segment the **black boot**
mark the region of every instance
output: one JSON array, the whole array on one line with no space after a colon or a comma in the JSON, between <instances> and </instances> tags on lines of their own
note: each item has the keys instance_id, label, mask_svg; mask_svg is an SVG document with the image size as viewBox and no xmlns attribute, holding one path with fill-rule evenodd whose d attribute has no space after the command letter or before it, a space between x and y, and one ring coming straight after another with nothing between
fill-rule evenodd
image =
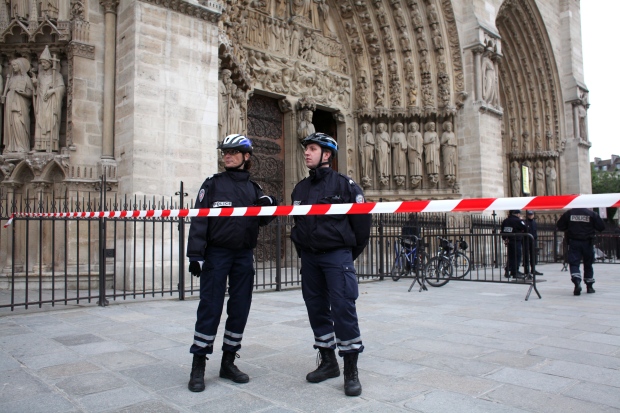
<instances>
[{"instance_id":1,"label":"black boot","mask_svg":"<svg viewBox=\"0 0 620 413\"><path fill-rule=\"evenodd\" d=\"M580 285L580 280L578 279L573 278L572 280L574 284L575 285L573 294L576 296L580 296L582 289Z\"/></svg>"},{"instance_id":2,"label":"black boot","mask_svg":"<svg viewBox=\"0 0 620 413\"><path fill-rule=\"evenodd\" d=\"M246 374L240 371L234 363L235 358L239 358L239 356L236 352L232 352L224 351L222 358L220 372L220 377L222 378L229 379L236 383L247 383L249 380L249 376Z\"/></svg>"},{"instance_id":3,"label":"black boot","mask_svg":"<svg viewBox=\"0 0 620 413\"><path fill-rule=\"evenodd\" d=\"M593 283L586 283L587 291L588 294L595 293L595 289L593 287Z\"/></svg>"},{"instance_id":4,"label":"black boot","mask_svg":"<svg viewBox=\"0 0 620 413\"><path fill-rule=\"evenodd\" d=\"M190 376L190 380L188 384L188 389L193 392L200 392L204 391L205 387L204 377L205 369L205 362L208 358L203 355L195 355L193 356L192 369Z\"/></svg>"},{"instance_id":5,"label":"black boot","mask_svg":"<svg viewBox=\"0 0 620 413\"><path fill-rule=\"evenodd\" d=\"M358 353L349 353L344 355L344 388L346 396L359 396L362 392L362 387L358 377L358 371L357 367Z\"/></svg>"},{"instance_id":6,"label":"black boot","mask_svg":"<svg viewBox=\"0 0 620 413\"><path fill-rule=\"evenodd\" d=\"M319 348L319 351L317 355L317 362L318 366L317 369L307 374L306 380L313 383L318 383L328 379L340 376L340 370L334 349L323 348Z\"/></svg>"}]
</instances>

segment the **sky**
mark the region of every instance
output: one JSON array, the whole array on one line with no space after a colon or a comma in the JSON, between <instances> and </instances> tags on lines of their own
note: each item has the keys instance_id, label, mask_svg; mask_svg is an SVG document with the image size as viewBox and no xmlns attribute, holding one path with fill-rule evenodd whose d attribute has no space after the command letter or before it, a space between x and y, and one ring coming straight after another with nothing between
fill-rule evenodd
<instances>
[{"instance_id":1,"label":"sky","mask_svg":"<svg viewBox=\"0 0 620 413\"><path fill-rule=\"evenodd\" d=\"M592 144L590 151L590 161L597 157L603 159L610 159L611 154L620 155L620 114L618 113L620 93L620 78L617 64L620 60L617 52L619 48L615 42L620 41L620 0L581 0L581 22L582 44L584 60L584 80L589 91L588 128L589 139Z\"/></svg>"}]
</instances>

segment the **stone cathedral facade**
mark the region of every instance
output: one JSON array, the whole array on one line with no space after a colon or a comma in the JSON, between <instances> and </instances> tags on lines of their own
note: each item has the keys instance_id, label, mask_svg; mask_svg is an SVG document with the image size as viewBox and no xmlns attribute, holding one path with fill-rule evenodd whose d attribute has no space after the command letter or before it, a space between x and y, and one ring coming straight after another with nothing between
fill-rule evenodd
<instances>
[{"instance_id":1,"label":"stone cathedral facade","mask_svg":"<svg viewBox=\"0 0 620 413\"><path fill-rule=\"evenodd\" d=\"M254 179L288 203L293 185L307 175L298 141L314 130L334 135L341 148L334 166L361 184L370 200L439 199L590 193L589 142L587 130L588 91L583 80L579 0L65 0L12 0L0 3L0 56L2 64L2 154L0 158L0 187L3 192L33 197L95 191L100 176L105 175L113 193L172 197L182 179L192 198L205 177L218 171L217 142L229 133L246 133L255 143Z\"/></svg>"}]
</instances>

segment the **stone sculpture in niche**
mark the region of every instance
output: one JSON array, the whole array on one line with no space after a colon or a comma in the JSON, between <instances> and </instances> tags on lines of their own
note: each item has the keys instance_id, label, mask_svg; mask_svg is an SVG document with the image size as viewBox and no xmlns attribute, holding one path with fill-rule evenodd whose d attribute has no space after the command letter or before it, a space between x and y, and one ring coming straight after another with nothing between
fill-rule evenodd
<instances>
[{"instance_id":1,"label":"stone sculpture in niche","mask_svg":"<svg viewBox=\"0 0 620 413\"><path fill-rule=\"evenodd\" d=\"M34 102L34 111L36 120L35 127L35 137L34 151L56 152L59 150L59 136L61 120L62 103L65 91L64 80L58 70L58 59L52 57L47 45L39 58L39 72L37 79L33 79L33 83L36 91Z\"/></svg>"},{"instance_id":2,"label":"stone sculpture in niche","mask_svg":"<svg viewBox=\"0 0 620 413\"><path fill-rule=\"evenodd\" d=\"M457 157L457 144L455 134L452 130L452 123L448 121L443 123L443 127L444 131L441 137L442 163L446 180L449 184L453 185L456 180L456 173L457 169L456 165Z\"/></svg>"},{"instance_id":3,"label":"stone sculpture in niche","mask_svg":"<svg viewBox=\"0 0 620 413\"><path fill-rule=\"evenodd\" d=\"M536 195L541 196L545 195L545 173L543 163L540 161L535 161L535 168L534 172L535 178L535 187Z\"/></svg>"},{"instance_id":4,"label":"stone sculpture in niche","mask_svg":"<svg viewBox=\"0 0 620 413\"><path fill-rule=\"evenodd\" d=\"M386 130L388 126L384 123L380 123L377 125L376 144L377 155L376 157L379 175L380 184L386 187L389 183L390 173L390 138L389 134Z\"/></svg>"},{"instance_id":5,"label":"stone sculpture in niche","mask_svg":"<svg viewBox=\"0 0 620 413\"><path fill-rule=\"evenodd\" d=\"M435 129L436 127L434 122L428 122L425 126L425 132L423 137L425 161L427 173L432 183L437 184L439 181L439 170L440 166L439 155L439 143L438 135Z\"/></svg>"},{"instance_id":6,"label":"stone sculpture in niche","mask_svg":"<svg viewBox=\"0 0 620 413\"><path fill-rule=\"evenodd\" d=\"M485 57L482 63L483 85L482 95L483 100L490 105L497 106L497 93L496 84L497 84L495 68L493 63L489 57Z\"/></svg>"},{"instance_id":7,"label":"stone sculpture in niche","mask_svg":"<svg viewBox=\"0 0 620 413\"><path fill-rule=\"evenodd\" d=\"M7 78L3 95L1 100L4 105L4 132L5 152L9 153L14 152L30 152L30 112L34 87L31 79L27 74L31 67L29 62L26 58L20 57L11 61L11 68L12 72Z\"/></svg>"},{"instance_id":8,"label":"stone sculpture in niche","mask_svg":"<svg viewBox=\"0 0 620 413\"><path fill-rule=\"evenodd\" d=\"M393 171L394 179L397 186L401 187L405 184L407 173L407 142L406 135L404 132L404 125L400 122L396 122L394 125L394 129L391 140L392 151Z\"/></svg>"},{"instance_id":9,"label":"stone sculpture in niche","mask_svg":"<svg viewBox=\"0 0 620 413\"><path fill-rule=\"evenodd\" d=\"M422 180L423 172L422 165L423 143L423 139L422 135L419 131L419 125L415 122L411 122L408 126L407 140L408 150L409 173L412 187L417 188Z\"/></svg>"},{"instance_id":10,"label":"stone sculpture in niche","mask_svg":"<svg viewBox=\"0 0 620 413\"><path fill-rule=\"evenodd\" d=\"M297 131L297 136L300 143L305 138L309 135L315 132L315 127L312 122L313 114L312 110L307 109L301 111L301 116ZM304 149L300 144L298 151L299 151L298 162L298 181L308 176L308 169L305 164Z\"/></svg>"},{"instance_id":11,"label":"stone sculpture in niche","mask_svg":"<svg viewBox=\"0 0 620 413\"><path fill-rule=\"evenodd\" d=\"M555 167L555 162L552 160L548 160L546 163L546 168L545 172L546 178L546 185L547 195L552 196L556 195L556 189L557 173Z\"/></svg>"},{"instance_id":12,"label":"stone sculpture in niche","mask_svg":"<svg viewBox=\"0 0 620 413\"><path fill-rule=\"evenodd\" d=\"M521 196L521 171L519 163L516 161L511 162L511 170L510 168L511 178L512 192L512 196L516 197Z\"/></svg>"},{"instance_id":13,"label":"stone sculpture in niche","mask_svg":"<svg viewBox=\"0 0 620 413\"><path fill-rule=\"evenodd\" d=\"M10 17L14 19L23 20L28 20L29 15L30 11L30 1L26 0L11 0L6 2L10 4L11 11L10 9Z\"/></svg>"},{"instance_id":14,"label":"stone sculpture in niche","mask_svg":"<svg viewBox=\"0 0 620 413\"><path fill-rule=\"evenodd\" d=\"M361 124L360 145L360 152L362 171L362 185L364 188L368 188L372 186L372 181L375 152L375 139L373 134L370 130L370 124L366 123Z\"/></svg>"},{"instance_id":15,"label":"stone sculpture in niche","mask_svg":"<svg viewBox=\"0 0 620 413\"><path fill-rule=\"evenodd\" d=\"M221 77L219 82L219 86L220 104L218 110L218 124L219 134L220 140L227 135L228 127L228 111L230 95L230 86L232 83L231 75L231 71L227 69L223 69L221 73ZM250 54L253 56L253 53Z\"/></svg>"}]
</instances>

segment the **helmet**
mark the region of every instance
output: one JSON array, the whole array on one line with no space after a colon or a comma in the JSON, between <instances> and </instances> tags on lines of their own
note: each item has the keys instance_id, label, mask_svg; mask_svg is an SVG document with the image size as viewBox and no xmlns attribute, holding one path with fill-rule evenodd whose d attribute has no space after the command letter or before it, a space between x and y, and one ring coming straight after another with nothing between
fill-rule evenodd
<instances>
[{"instance_id":1,"label":"helmet","mask_svg":"<svg viewBox=\"0 0 620 413\"><path fill-rule=\"evenodd\" d=\"M236 149L243 153L248 153L252 154L253 150L252 142L245 136L240 134L232 134L225 137L223 141L218 145L218 149L223 150L232 149Z\"/></svg>"},{"instance_id":2,"label":"helmet","mask_svg":"<svg viewBox=\"0 0 620 413\"><path fill-rule=\"evenodd\" d=\"M509 213L512 215L519 214L522 212L519 210L510 210Z\"/></svg>"},{"instance_id":3,"label":"helmet","mask_svg":"<svg viewBox=\"0 0 620 413\"><path fill-rule=\"evenodd\" d=\"M323 148L328 149L332 151L335 156L338 150L338 145L336 141L330 136L321 132L317 132L309 135L301 141L301 145L304 147L311 143L317 144Z\"/></svg>"},{"instance_id":4,"label":"helmet","mask_svg":"<svg viewBox=\"0 0 620 413\"><path fill-rule=\"evenodd\" d=\"M535 213L531 210L527 210L526 213L526 215L532 215Z\"/></svg>"}]
</instances>

